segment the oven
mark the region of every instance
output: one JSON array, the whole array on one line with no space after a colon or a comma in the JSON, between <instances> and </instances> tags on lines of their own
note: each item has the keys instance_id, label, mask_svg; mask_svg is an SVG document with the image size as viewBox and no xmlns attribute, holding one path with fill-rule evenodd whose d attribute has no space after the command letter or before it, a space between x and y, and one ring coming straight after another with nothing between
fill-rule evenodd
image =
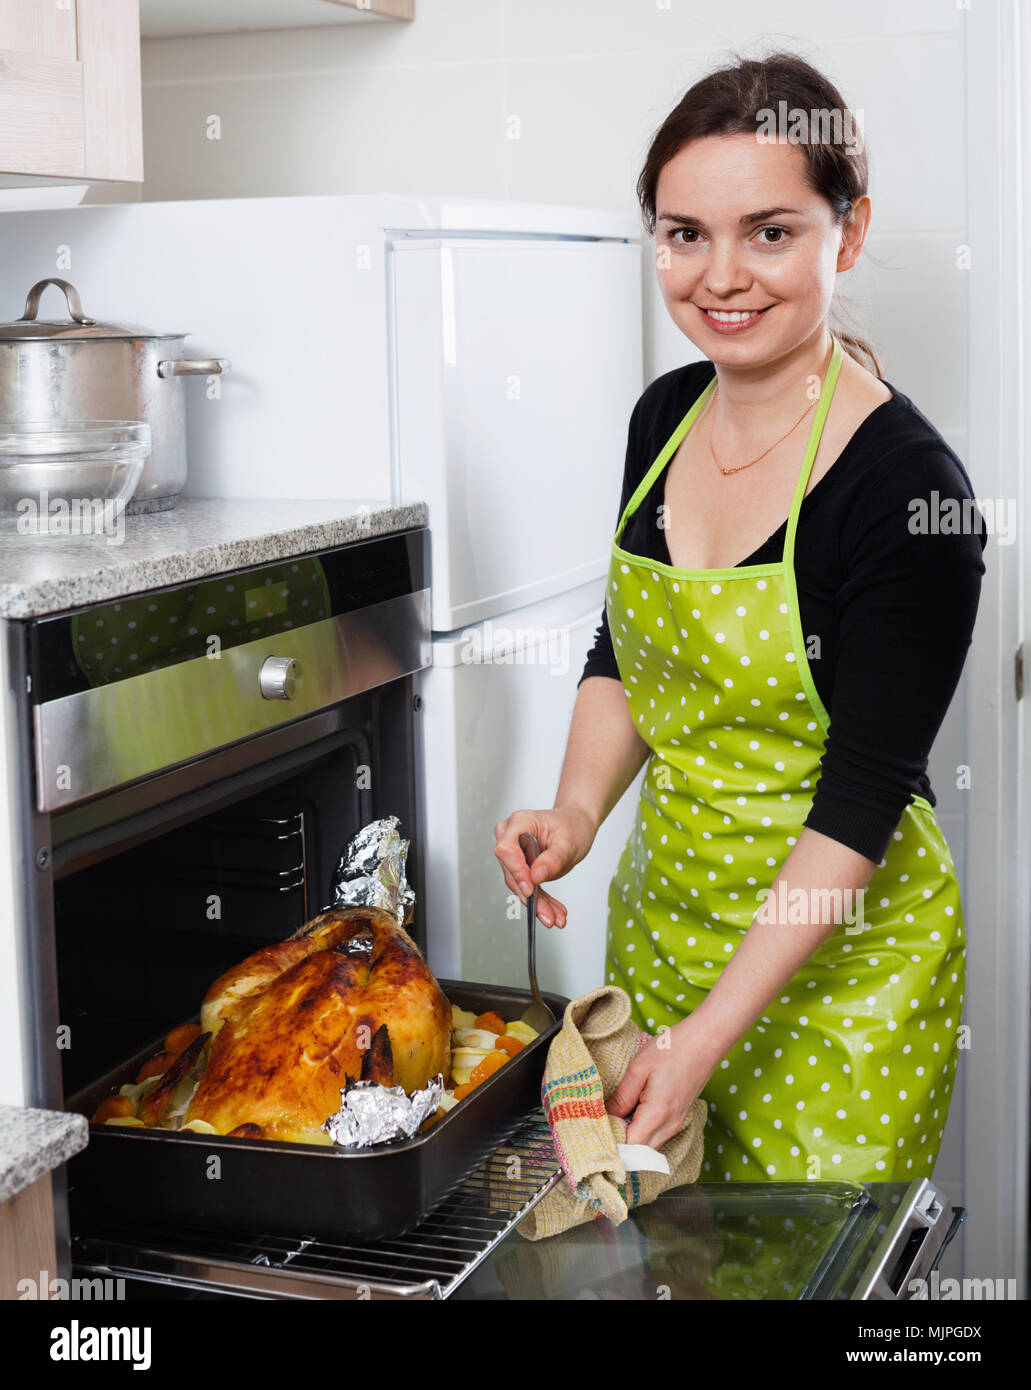
<instances>
[{"instance_id":1,"label":"oven","mask_svg":"<svg viewBox=\"0 0 1031 1390\"><path fill-rule=\"evenodd\" d=\"M8 626L8 660L16 706L20 815L25 846L23 965L33 1104L66 1109L119 1069L130 1068L176 1023L195 1018L206 989L222 972L265 943L283 940L332 901L333 873L352 834L371 821L394 815L409 846L405 870L417 903L409 930L426 955L421 912L424 876L415 795L415 675L430 660L426 530L419 528L285 560L213 575ZM249 1297L350 1297L371 1278L367 1266L322 1260L314 1278L288 1269L295 1249L312 1245L311 1223L269 1231L238 1216L216 1232L206 1220L186 1252L171 1250L181 1222L160 1220L160 1201L141 1220L133 1205L159 1148L112 1145L116 1133L94 1131L90 1144L54 1186L61 1277L101 1265L144 1283L234 1292ZM446 1290L455 1273L453 1241L440 1274L421 1257L372 1282L380 1292ZM515 1096L506 1080L491 1089L480 1109L500 1108L491 1143L538 1103L540 1073ZM268 1144L278 1162L249 1153L259 1185L288 1181L308 1145ZM113 1182L125 1191L125 1223L113 1222L101 1192ZM466 1173L445 1195L464 1212L477 1197ZM183 1145L200 1136L168 1135L168 1181L174 1181ZM481 1220L482 1232L506 1230L513 1218L495 1213ZM463 1267L478 1260L482 1239L463 1256ZM105 1176L102 1151L119 1159ZM510 1018L526 1006L513 995Z\"/></svg>"}]
</instances>

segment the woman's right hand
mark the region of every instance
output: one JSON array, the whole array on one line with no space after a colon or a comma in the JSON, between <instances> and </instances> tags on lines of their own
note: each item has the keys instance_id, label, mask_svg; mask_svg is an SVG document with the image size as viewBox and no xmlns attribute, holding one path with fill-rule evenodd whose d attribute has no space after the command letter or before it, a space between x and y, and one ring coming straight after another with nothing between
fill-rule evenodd
<instances>
[{"instance_id":1,"label":"woman's right hand","mask_svg":"<svg viewBox=\"0 0 1031 1390\"><path fill-rule=\"evenodd\" d=\"M525 904L534 886L563 876L585 857L591 848L597 829L586 812L574 805L550 810L518 810L495 825L495 855L501 864L506 884ZM567 916L565 905L539 887L537 899L537 918L546 926L565 927ZM519 836L527 831L538 839L540 854L530 868L519 844Z\"/></svg>"}]
</instances>

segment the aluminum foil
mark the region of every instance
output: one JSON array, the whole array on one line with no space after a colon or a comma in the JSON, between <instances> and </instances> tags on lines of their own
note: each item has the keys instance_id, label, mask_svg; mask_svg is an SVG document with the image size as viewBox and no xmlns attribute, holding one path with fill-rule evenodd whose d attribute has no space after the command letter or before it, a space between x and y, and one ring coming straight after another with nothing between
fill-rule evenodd
<instances>
[{"instance_id":1,"label":"aluminum foil","mask_svg":"<svg viewBox=\"0 0 1031 1390\"><path fill-rule=\"evenodd\" d=\"M369 823L357 832L342 855L333 878L333 906L342 907L370 905L380 908L394 915L402 926L412 918L415 894L405 877L405 865L409 842L401 837L398 817L392 815Z\"/></svg>"},{"instance_id":2,"label":"aluminum foil","mask_svg":"<svg viewBox=\"0 0 1031 1390\"><path fill-rule=\"evenodd\" d=\"M401 837L399 817L391 815L365 825L354 835L340 859L332 880L333 900L330 907L374 906L392 914L403 927L413 916L415 893L406 880L405 869L409 841ZM408 1095L401 1086L387 1087L371 1081L349 1081L340 1094L341 1108L324 1122L323 1128L337 1145L350 1148L362 1148L413 1137L428 1117L437 1109L444 1091L444 1077L439 1075L424 1088ZM359 942L349 943L348 951L360 949Z\"/></svg>"},{"instance_id":3,"label":"aluminum foil","mask_svg":"<svg viewBox=\"0 0 1031 1390\"><path fill-rule=\"evenodd\" d=\"M437 1109L444 1091L444 1077L439 1074L427 1086L408 1095L400 1086L386 1087L370 1081L350 1082L341 1092L341 1109L325 1121L323 1126L335 1143L343 1147L362 1148L395 1140L413 1137L427 1118Z\"/></svg>"}]
</instances>

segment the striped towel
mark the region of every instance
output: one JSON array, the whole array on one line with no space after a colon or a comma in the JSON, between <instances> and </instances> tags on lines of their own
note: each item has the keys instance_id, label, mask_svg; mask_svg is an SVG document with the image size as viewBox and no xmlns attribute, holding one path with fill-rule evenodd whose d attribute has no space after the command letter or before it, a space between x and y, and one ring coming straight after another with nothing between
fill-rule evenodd
<instances>
[{"instance_id":1,"label":"striped towel","mask_svg":"<svg viewBox=\"0 0 1031 1390\"><path fill-rule=\"evenodd\" d=\"M696 1181L701 1168L707 1104L700 1096L693 1103L683 1128L662 1147L671 1173L627 1172L616 1150L626 1140L627 1121L606 1113L605 1100L613 1093L637 1052L651 1037L631 1021L632 1004L624 989L606 985L569 1002L561 1029L550 1045L542 1088L542 1102L566 1182L558 1184L516 1227L527 1239L540 1239L603 1215L619 1225L633 1208L654 1200L665 1189Z\"/></svg>"}]
</instances>

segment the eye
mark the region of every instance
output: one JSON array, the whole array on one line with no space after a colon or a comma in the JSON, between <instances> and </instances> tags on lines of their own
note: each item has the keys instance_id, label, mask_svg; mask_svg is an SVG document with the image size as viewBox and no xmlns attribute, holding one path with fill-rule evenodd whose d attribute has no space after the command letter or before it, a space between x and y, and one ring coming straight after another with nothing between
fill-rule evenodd
<instances>
[{"instance_id":1,"label":"eye","mask_svg":"<svg viewBox=\"0 0 1031 1390\"><path fill-rule=\"evenodd\" d=\"M763 238L762 244L769 246L775 246L781 244L783 240L788 234L787 229L781 226L770 224L759 229L758 235ZM767 232L777 233L777 240L773 241L764 239Z\"/></svg>"},{"instance_id":2,"label":"eye","mask_svg":"<svg viewBox=\"0 0 1031 1390\"><path fill-rule=\"evenodd\" d=\"M693 237L698 237L698 233L696 229L682 227L673 229L670 234L670 239L674 240L680 232ZM680 244L685 245L694 243L681 242Z\"/></svg>"}]
</instances>

